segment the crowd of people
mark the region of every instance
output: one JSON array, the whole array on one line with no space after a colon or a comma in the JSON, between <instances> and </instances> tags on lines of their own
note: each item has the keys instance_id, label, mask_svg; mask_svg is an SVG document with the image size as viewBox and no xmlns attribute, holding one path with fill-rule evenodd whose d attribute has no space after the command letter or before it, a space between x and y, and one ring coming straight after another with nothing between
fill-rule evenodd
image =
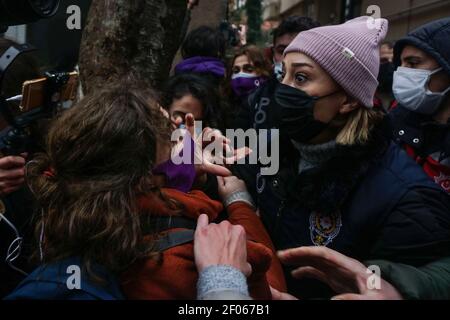
<instances>
[{"instance_id":1,"label":"crowd of people","mask_svg":"<svg viewBox=\"0 0 450 320\"><path fill-rule=\"evenodd\" d=\"M308 17L291 16L282 21L274 33L270 49L251 45L232 49L219 29L203 26L188 33L181 47L182 60L158 93L132 74L85 97L47 123L38 126L39 138L28 154L0 158L0 194L5 208L0 220L0 256L5 257L0 264L0 295L9 299L331 299L450 299L450 30L450 17L428 23L392 43L385 41L389 22L381 18L379 28L368 28L367 17L359 17L338 25L323 26ZM172 151L194 148L197 121L203 121L202 136L210 136L232 152L232 163L249 155L253 150L234 150L225 134L226 129L278 129L279 141L279 171L274 175L261 175L264 164L214 163L207 142L200 141L203 163L174 163ZM39 71L32 53L20 56L4 77L3 97L19 95L23 81L38 77ZM170 141L173 130L181 128L187 133L183 141ZM0 39L0 56L12 45L12 41ZM73 282L73 265L80 268L79 279ZM372 275L374 265L379 272Z\"/></svg>"}]
</instances>

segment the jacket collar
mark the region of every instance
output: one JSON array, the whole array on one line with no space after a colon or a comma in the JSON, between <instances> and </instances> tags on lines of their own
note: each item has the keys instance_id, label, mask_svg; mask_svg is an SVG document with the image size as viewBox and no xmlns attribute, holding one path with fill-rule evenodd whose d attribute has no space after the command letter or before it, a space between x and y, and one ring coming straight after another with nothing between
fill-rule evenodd
<instances>
[{"instance_id":1,"label":"jacket collar","mask_svg":"<svg viewBox=\"0 0 450 320\"><path fill-rule=\"evenodd\" d=\"M408 110L400 106L399 106L390 113L393 136L393 138L396 142L406 144L412 147L423 157L425 157L434 152L439 151L443 151L448 154L450 154L450 121L446 124L440 124L433 120L432 116L415 113Z\"/></svg>"}]
</instances>

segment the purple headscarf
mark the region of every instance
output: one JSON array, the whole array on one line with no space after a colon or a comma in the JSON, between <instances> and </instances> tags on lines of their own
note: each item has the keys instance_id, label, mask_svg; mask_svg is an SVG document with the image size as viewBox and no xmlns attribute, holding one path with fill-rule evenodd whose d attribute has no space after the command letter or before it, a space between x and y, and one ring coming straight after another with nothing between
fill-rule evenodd
<instances>
[{"instance_id":1,"label":"purple headscarf","mask_svg":"<svg viewBox=\"0 0 450 320\"><path fill-rule=\"evenodd\" d=\"M207 73L211 74L219 78L225 77L226 72L225 65L221 59L210 57L191 57L193 58L186 59L179 63L175 68L176 74L183 73L189 73L189 72L202 74Z\"/></svg>"}]
</instances>

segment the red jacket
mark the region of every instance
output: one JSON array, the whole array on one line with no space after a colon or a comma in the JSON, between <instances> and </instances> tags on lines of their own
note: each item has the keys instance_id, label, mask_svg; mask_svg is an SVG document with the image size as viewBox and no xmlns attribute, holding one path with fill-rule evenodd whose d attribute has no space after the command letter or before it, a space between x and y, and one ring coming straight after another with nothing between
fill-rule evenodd
<instances>
[{"instance_id":1,"label":"red jacket","mask_svg":"<svg viewBox=\"0 0 450 320\"><path fill-rule=\"evenodd\" d=\"M122 290L128 299L196 299L196 287L198 276L194 260L193 243L189 243L165 250L162 254L162 259L149 258L138 261L127 270L121 277ZM251 207L244 203L238 202L229 206L228 211L230 223L243 225L247 233L248 260L252 267L252 274L248 279L250 296L255 299L271 299L271 295L269 285L281 291L286 291L286 286L282 268L276 256L273 245L259 218ZM214 221L223 208L222 204L209 198L202 191L193 191L189 193L184 193L171 189L166 189L162 191L168 198L173 199L184 205L183 216L196 220L200 214L207 214L210 221ZM172 215L175 213L162 200L153 196L140 198L140 206L145 214L150 214L155 217ZM145 239L150 241L149 236ZM180 229L171 229L171 231Z\"/></svg>"}]
</instances>

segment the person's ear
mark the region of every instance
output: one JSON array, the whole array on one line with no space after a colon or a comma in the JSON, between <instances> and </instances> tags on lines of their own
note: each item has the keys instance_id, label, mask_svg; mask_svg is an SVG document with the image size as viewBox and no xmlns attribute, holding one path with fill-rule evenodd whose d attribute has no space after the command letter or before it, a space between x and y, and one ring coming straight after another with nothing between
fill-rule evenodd
<instances>
[{"instance_id":1,"label":"person's ear","mask_svg":"<svg viewBox=\"0 0 450 320\"><path fill-rule=\"evenodd\" d=\"M352 97L350 97L347 95L340 108L339 111L340 114L347 114L360 107L360 104L357 100Z\"/></svg>"}]
</instances>

